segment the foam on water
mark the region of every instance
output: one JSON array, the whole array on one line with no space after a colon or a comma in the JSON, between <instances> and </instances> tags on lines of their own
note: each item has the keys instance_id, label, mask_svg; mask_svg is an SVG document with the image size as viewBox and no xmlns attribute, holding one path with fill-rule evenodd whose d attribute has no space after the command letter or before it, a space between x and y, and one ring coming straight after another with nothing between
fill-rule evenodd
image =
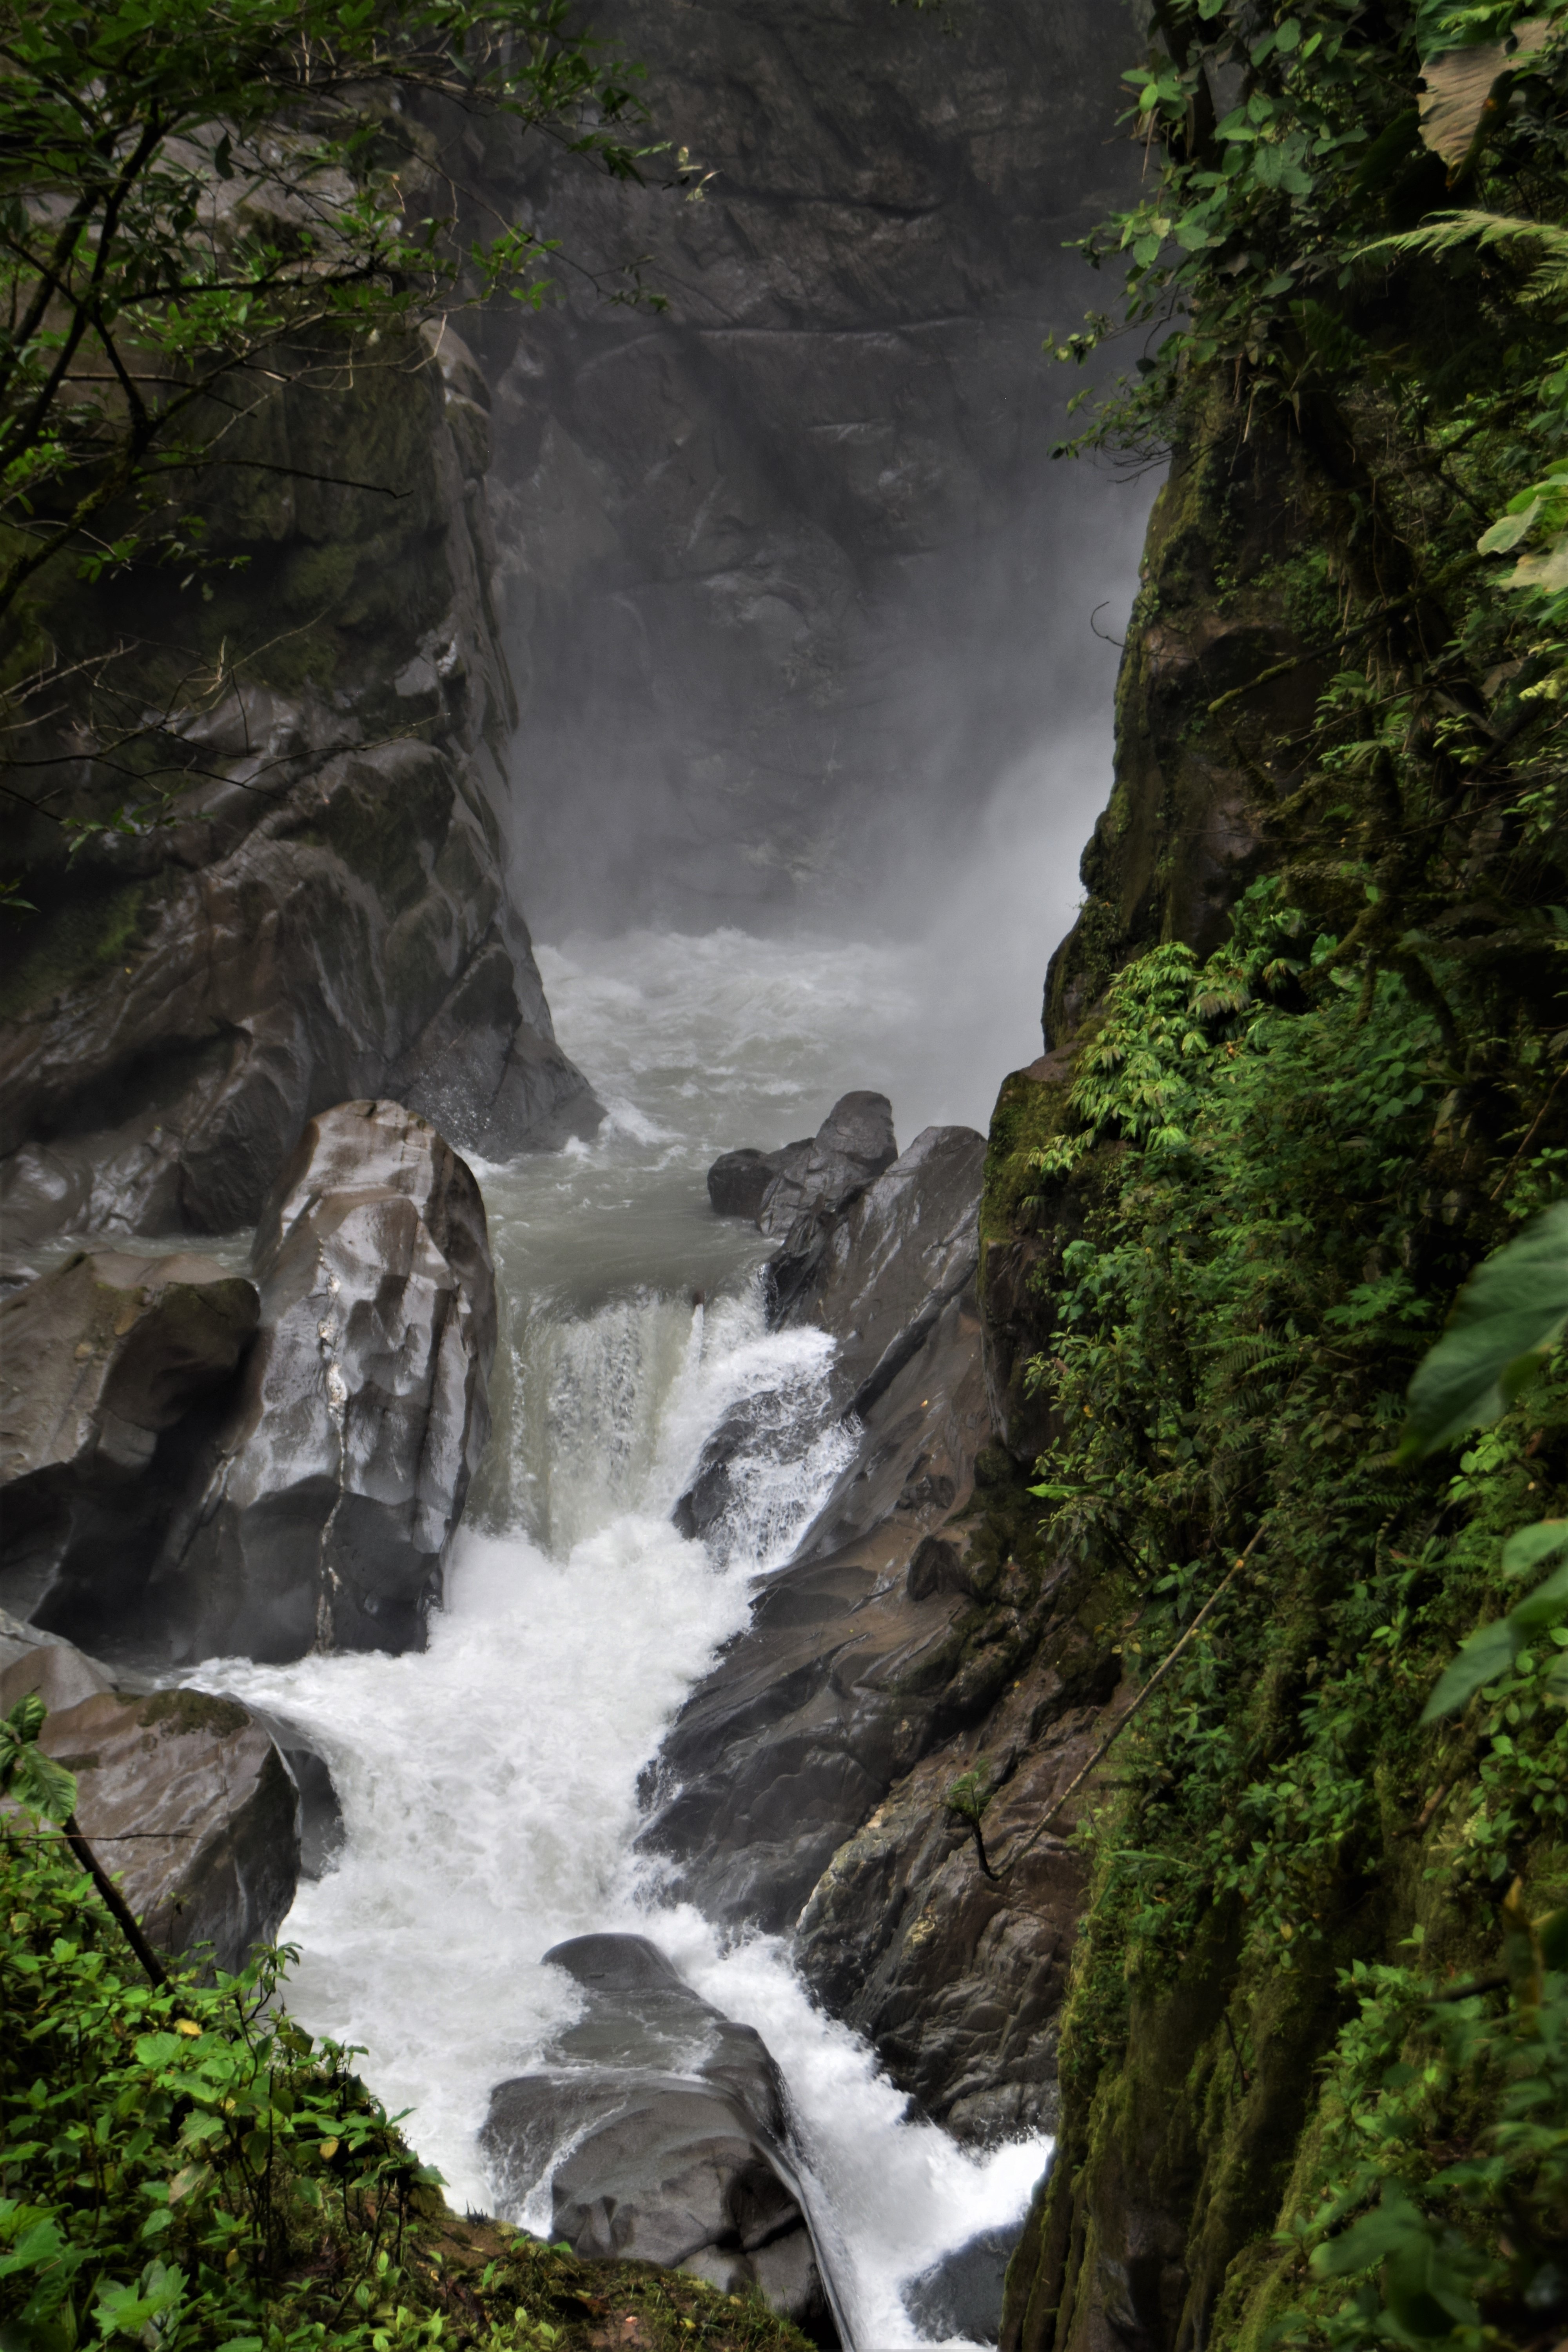
<instances>
[{"instance_id":1,"label":"foam on water","mask_svg":"<svg viewBox=\"0 0 1568 2352\"><path fill-rule=\"evenodd\" d=\"M365 2047L364 2073L462 2203L495 2200L475 2139L493 2084L527 2066L578 2005L577 1988L540 1956L563 1937L614 1927L652 1935L706 1998L763 2033L787 2084L816 2229L859 2352L918 2343L899 2284L981 2230L1017 2217L1049 2150L1038 2137L974 2158L931 2125L910 2123L867 2042L813 2007L777 1937L727 1944L690 1906L660 1906L657 1871L635 1856L638 1775L686 1693L747 1616L755 1577L780 1565L848 1456L853 1440L826 1411L831 1343L820 1332L768 1332L755 1276L764 1246L753 1229L710 1216L700 1175L717 1150L741 1141L777 1142L816 1126L839 1090L877 1077L856 1064L847 1001L869 1039L916 1019L900 956L886 949L753 941L721 934L704 943L643 936L594 960L546 959L562 1041L606 1087L615 1112L596 1138L571 1151L480 1169L502 1295L503 1333L492 1387L497 1429L424 1655L316 1655L287 1668L211 1661L200 1676L286 1719L327 1758L343 1809L346 1842L339 1867L301 1891L282 1933L301 1950L287 1997L304 2023ZM709 1545L681 1539L668 1517L711 1429L742 1406L749 1433L730 1473L738 1501ZM542 2195L513 2214L547 2223Z\"/></svg>"}]
</instances>

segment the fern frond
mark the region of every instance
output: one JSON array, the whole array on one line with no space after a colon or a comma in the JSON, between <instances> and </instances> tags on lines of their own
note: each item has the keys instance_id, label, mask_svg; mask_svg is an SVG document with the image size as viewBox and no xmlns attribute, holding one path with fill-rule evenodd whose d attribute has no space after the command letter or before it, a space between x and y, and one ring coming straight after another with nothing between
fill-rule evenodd
<instances>
[{"instance_id":1,"label":"fern frond","mask_svg":"<svg viewBox=\"0 0 1568 2352\"><path fill-rule=\"evenodd\" d=\"M1442 254L1474 242L1481 250L1510 245L1532 245L1543 250L1547 258L1531 279L1530 291L1539 299L1556 291L1568 290L1568 226L1472 209L1437 215L1414 230L1379 239L1356 250L1353 259L1394 254Z\"/></svg>"}]
</instances>

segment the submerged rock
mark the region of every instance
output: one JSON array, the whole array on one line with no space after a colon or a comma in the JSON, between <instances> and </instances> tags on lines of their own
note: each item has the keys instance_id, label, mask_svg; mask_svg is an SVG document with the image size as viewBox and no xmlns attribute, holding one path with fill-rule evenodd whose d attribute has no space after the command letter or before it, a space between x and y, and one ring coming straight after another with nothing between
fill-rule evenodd
<instances>
[{"instance_id":1,"label":"submerged rock","mask_svg":"<svg viewBox=\"0 0 1568 2352\"><path fill-rule=\"evenodd\" d=\"M176 1954L208 1947L218 1968L237 1971L256 1944L270 1941L292 1902L300 1864L299 1796L293 1780L267 1731L237 1702L182 1689L127 1696L113 1689L107 1669L74 1648L0 1615L0 1713L34 1690L50 1709L39 1744L78 1776L77 1819L156 1948Z\"/></svg>"},{"instance_id":2,"label":"submerged rock","mask_svg":"<svg viewBox=\"0 0 1568 2352\"><path fill-rule=\"evenodd\" d=\"M290 1660L312 1647L401 1650L424 1645L425 1623L489 1427L487 1384L496 1340L496 1300L482 1201L471 1171L429 1124L395 1103L345 1103L310 1121L264 1216L256 1244L262 1323L205 1487L160 1569L156 1595L175 1655L238 1652L266 1660Z\"/></svg>"},{"instance_id":3,"label":"submerged rock","mask_svg":"<svg viewBox=\"0 0 1568 2352\"><path fill-rule=\"evenodd\" d=\"M809 2230L784 2146L785 2124L781 2086L771 2057L755 2030L729 2021L694 1992L654 1944L637 1936L602 1933L571 1939L543 1955L574 1979L585 1994L583 2014L554 2039L541 2070L497 2085L481 2135L504 2203L518 2210L542 2179L551 2179L552 2237L566 2239L579 2255L644 2259L695 2271L732 2293L752 2286L825 2346L837 2343Z\"/></svg>"},{"instance_id":4,"label":"submerged rock","mask_svg":"<svg viewBox=\"0 0 1568 2352\"><path fill-rule=\"evenodd\" d=\"M80 1255L0 1300L0 1505L5 1512L0 1593L14 1611L89 1640L134 1610L194 1459L258 1324L256 1287L210 1259L187 1254L156 1256L116 1251Z\"/></svg>"}]
</instances>

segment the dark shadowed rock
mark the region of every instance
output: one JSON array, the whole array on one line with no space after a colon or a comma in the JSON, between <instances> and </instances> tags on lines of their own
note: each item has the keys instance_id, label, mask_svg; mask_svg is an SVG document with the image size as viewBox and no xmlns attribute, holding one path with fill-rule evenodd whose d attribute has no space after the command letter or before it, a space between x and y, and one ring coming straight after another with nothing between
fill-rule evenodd
<instances>
[{"instance_id":1,"label":"dark shadowed rock","mask_svg":"<svg viewBox=\"0 0 1568 2352\"><path fill-rule=\"evenodd\" d=\"M552 2179L552 2235L566 2238L581 2255L645 2259L696 2271L733 2293L752 2284L823 2343L836 2342L812 2242L785 2149L782 2091L771 2057L756 2032L724 2018L689 1988L657 1947L639 1937L604 1933L571 1939L543 1955L575 1979L585 1995L584 2014L554 2038L541 2071L498 2085L481 2137L504 2204L519 2210L541 2179Z\"/></svg>"},{"instance_id":2,"label":"dark shadowed rock","mask_svg":"<svg viewBox=\"0 0 1568 2352\"><path fill-rule=\"evenodd\" d=\"M133 1611L195 1454L258 1324L256 1287L204 1256L105 1252L80 1255L0 1300L0 1501L4 1520L0 1594L16 1612L85 1637Z\"/></svg>"},{"instance_id":3,"label":"dark shadowed rock","mask_svg":"<svg viewBox=\"0 0 1568 2352\"><path fill-rule=\"evenodd\" d=\"M777 1171L774 1155L764 1155L759 1149L748 1147L722 1154L708 1171L707 1184L710 1203L717 1214L756 1221L764 1197Z\"/></svg>"},{"instance_id":4,"label":"dark shadowed rock","mask_svg":"<svg viewBox=\"0 0 1568 2352\"><path fill-rule=\"evenodd\" d=\"M32 1629L0 1616L0 1713L31 1689L50 1707L40 1744L78 1775L77 1818L156 1948L177 1953L210 1945L217 1967L236 1971L257 1943L271 1941L293 1898L300 1860L299 1793L279 1753L263 1727L237 1702L184 1689L128 1696L111 1688L106 1669L70 1645L40 1639Z\"/></svg>"},{"instance_id":5,"label":"dark shadowed rock","mask_svg":"<svg viewBox=\"0 0 1568 2352\"><path fill-rule=\"evenodd\" d=\"M999 2340L1006 2267L1023 2228L1022 2215L1013 2225L985 2230L923 2272L902 2291L905 2305L925 2336L933 2339L956 2337L972 2344L994 2345Z\"/></svg>"},{"instance_id":6,"label":"dark shadowed rock","mask_svg":"<svg viewBox=\"0 0 1568 2352\"><path fill-rule=\"evenodd\" d=\"M837 1390L847 1407L863 1414L920 1348L946 1306L973 1278L978 1260L978 1212L986 1144L975 1129L932 1126L857 1193L847 1213L792 1231L768 1272L780 1322L814 1324L829 1331L840 1343L834 1370Z\"/></svg>"},{"instance_id":7,"label":"dark shadowed rock","mask_svg":"<svg viewBox=\"0 0 1568 2352\"><path fill-rule=\"evenodd\" d=\"M681 1890L719 1920L789 1927L836 1851L934 1740L946 1735L1005 1674L1012 1633L1005 1628L978 1684L959 1626L966 1598L948 1591L914 1602L905 1588L910 1556L969 1498L974 1454L989 1434L973 1299L956 1297L867 1416L864 1444L794 1563L761 1582L751 1624L683 1706L660 1749L647 1843L678 1861Z\"/></svg>"},{"instance_id":8,"label":"dark shadowed rock","mask_svg":"<svg viewBox=\"0 0 1568 2352\"><path fill-rule=\"evenodd\" d=\"M447 321L433 351L413 340L344 404L283 384L250 415L258 438L245 454L298 465L208 485L209 544L251 566L231 625L247 638L255 618L290 683L257 650L239 681L198 688L168 713L168 772L190 762L173 822L134 834L111 829L118 779L72 764L80 815L100 814L110 829L74 842L45 811L14 806L16 849L37 911L0 939L8 1017L0 1034L0 1223L15 1250L58 1233L231 1233L252 1225L310 1116L350 1097L393 1095L437 1122L458 1147L502 1153L596 1125L600 1108L558 1045L513 886L524 845L514 838L503 745L517 709L494 634L479 376ZM127 578L91 589L90 641L112 646L110 706L164 708L167 689L146 671L147 649L182 635L174 582ZM76 764L94 728L86 705L71 704L51 745ZM57 583L49 625L69 642L83 625L71 587ZM330 549L334 586L323 598L318 569ZM390 464L401 486L393 502L380 485Z\"/></svg>"},{"instance_id":9,"label":"dark shadowed rock","mask_svg":"<svg viewBox=\"0 0 1568 2352\"><path fill-rule=\"evenodd\" d=\"M839 1343L831 1372L832 1394L837 1410L867 1416L902 1369L921 1356L944 1312L973 1279L978 1254L977 1223L984 1142L972 1129L931 1128L828 1222L799 1221L807 1241L802 1255L779 1255L766 1267L777 1322L826 1328ZM921 1470L916 1445L889 1489L887 1460L864 1453L850 1466L805 1542L815 1553L844 1541L901 1495L906 1506L917 1499L944 1507L956 1500L960 1485L950 1469ZM734 1498L730 1465L751 1434L758 1410L756 1402L727 1417L706 1441L690 1485L675 1506L674 1522L687 1537L709 1535Z\"/></svg>"},{"instance_id":10,"label":"dark shadowed rock","mask_svg":"<svg viewBox=\"0 0 1568 2352\"><path fill-rule=\"evenodd\" d=\"M989 1717L933 1747L833 1857L796 1923L796 1961L816 1997L871 2039L892 2076L936 2120L966 2142L988 2144L1020 2132L1057 2127L1057 2024L1087 1881L1082 1857L1068 1844L1077 1809L1063 1817L996 1885L981 1874L967 1830L946 1811L943 1792L984 1754L1001 1784L986 1810L984 1827L989 1853L1005 1858L1072 1780L1103 1730L1098 1687L1085 1687L1074 1665L1083 1637L1066 1614L1053 1620L1048 1593L1034 1643L993 1693Z\"/></svg>"},{"instance_id":11,"label":"dark shadowed rock","mask_svg":"<svg viewBox=\"0 0 1568 2352\"><path fill-rule=\"evenodd\" d=\"M426 1621L489 1423L486 1387L496 1339L495 1293L481 1199L469 1169L425 1120L391 1102L346 1103L310 1121L258 1230L256 1270L262 1295L261 1327L205 1490L166 1549L155 1589L174 1654L194 1656L235 1650L264 1659L292 1659L313 1646L401 1650L424 1645Z\"/></svg>"}]
</instances>

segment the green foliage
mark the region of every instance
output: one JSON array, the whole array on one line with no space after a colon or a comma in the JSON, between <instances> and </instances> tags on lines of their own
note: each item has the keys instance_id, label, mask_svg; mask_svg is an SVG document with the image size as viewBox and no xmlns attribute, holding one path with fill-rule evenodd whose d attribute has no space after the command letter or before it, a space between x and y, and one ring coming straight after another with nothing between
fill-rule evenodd
<instances>
[{"instance_id":1,"label":"green foliage","mask_svg":"<svg viewBox=\"0 0 1568 2352\"><path fill-rule=\"evenodd\" d=\"M74 1775L49 1757L37 1745L47 1712L37 1694L26 1694L0 1722L0 1799L9 1800L41 1818L64 1822L75 1810L77 1786Z\"/></svg>"},{"instance_id":2,"label":"green foliage","mask_svg":"<svg viewBox=\"0 0 1568 2352\"><path fill-rule=\"evenodd\" d=\"M638 2264L589 2264L493 2224L464 2226L442 2206L437 2182L352 2070L353 2053L302 2032L279 2003L284 1954L260 1954L241 1976L204 1987L190 1971L162 1991L142 1980L92 1888L58 1842L7 1823L0 1836L0 2341L23 2352L140 2343L151 2352L408 2352L441 2345L489 2352L577 2352L612 2307L634 2322L629 2339L668 2352L680 2344L726 2352L805 2352L804 2339L759 2304L720 2295L702 2281Z\"/></svg>"},{"instance_id":3,"label":"green foliage","mask_svg":"<svg viewBox=\"0 0 1568 2352\"><path fill-rule=\"evenodd\" d=\"M1487 1985L1437 1987L1415 1969L1356 1962L1344 1976L1355 2007L1336 2044L1322 2106L1327 2123L1310 2199L1289 2216L1279 2241L1296 2255L1290 2269L1307 2296L1278 2324L1274 2341L1344 2347L1442 2342L1461 2352L1510 2338L1529 2340L1568 2294L1568 1911L1531 1921L1516 1887L1504 1907L1505 1969ZM1361 2281L1348 2301L1335 2292L1346 2281Z\"/></svg>"},{"instance_id":4,"label":"green foliage","mask_svg":"<svg viewBox=\"0 0 1568 2352\"><path fill-rule=\"evenodd\" d=\"M1478 1423L1496 1421L1521 1396L1540 1370L1544 1357L1568 1326L1568 1201L1551 1208L1521 1235L1478 1266L1457 1299L1447 1330L1421 1364L1410 1385L1408 1420L1400 1452L1408 1459L1428 1454Z\"/></svg>"},{"instance_id":5,"label":"green foliage","mask_svg":"<svg viewBox=\"0 0 1568 2352\"><path fill-rule=\"evenodd\" d=\"M112 0L84 13L74 0L12 0L0 13L0 618L45 564L70 550L89 580L152 552L185 569L202 563L202 520L184 509L194 474L221 465L289 472L245 445L237 424L286 377L327 370L346 392L351 364L374 365L374 345L386 330L500 289L537 300L548 249L520 222L463 248L419 110L491 113L539 129L626 175L637 160L618 131L632 105L626 73L571 26L565 0L431 0L415 20L382 0Z\"/></svg>"}]
</instances>

